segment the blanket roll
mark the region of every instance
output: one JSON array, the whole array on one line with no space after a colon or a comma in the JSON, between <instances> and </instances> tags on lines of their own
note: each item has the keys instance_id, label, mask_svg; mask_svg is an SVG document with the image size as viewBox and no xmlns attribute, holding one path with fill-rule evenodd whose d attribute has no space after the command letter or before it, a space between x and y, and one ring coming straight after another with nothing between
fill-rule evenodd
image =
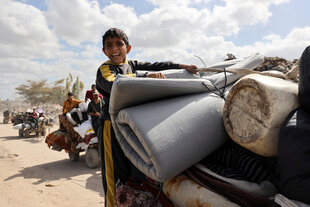
<instances>
[{"instance_id":1,"label":"blanket roll","mask_svg":"<svg viewBox=\"0 0 310 207\"><path fill-rule=\"evenodd\" d=\"M298 85L295 83L290 81L272 77L255 74L251 74L242 78L233 85L226 99L223 112L224 125L230 137L238 144L262 156L276 156L277 154L278 135L281 125L290 112L299 106L297 95L298 91Z\"/></svg>"},{"instance_id":2,"label":"blanket roll","mask_svg":"<svg viewBox=\"0 0 310 207\"><path fill-rule=\"evenodd\" d=\"M161 100L123 109L119 112L115 122L118 128L114 128L120 143L126 155L137 168L145 174L155 180L163 182L180 173L220 147L228 137L223 126L222 115L222 110L224 103L223 99L211 93L202 93Z\"/></svg>"},{"instance_id":3,"label":"blanket roll","mask_svg":"<svg viewBox=\"0 0 310 207\"><path fill-rule=\"evenodd\" d=\"M199 185L190 179L183 175L179 175L164 183L163 191L172 202L175 206L182 207L226 207L235 207L240 206L228 200L224 197L218 194L217 194L210 190Z\"/></svg>"},{"instance_id":4,"label":"blanket roll","mask_svg":"<svg viewBox=\"0 0 310 207\"><path fill-rule=\"evenodd\" d=\"M46 142L49 148L52 147L56 148L60 150L63 149L69 151L71 150L72 140L70 136L67 132L64 132L60 130L56 130L48 135L47 136L45 140L45 144Z\"/></svg>"},{"instance_id":5,"label":"blanket roll","mask_svg":"<svg viewBox=\"0 0 310 207\"><path fill-rule=\"evenodd\" d=\"M223 73L213 74L209 76L191 74L185 70L168 70L162 71L168 79L137 78L128 78L118 75L113 84L110 100L109 110L114 131L120 145L125 154L129 159L141 172L155 180L163 182L177 175L191 166L195 164L222 145L228 137L223 125L222 116L222 110L224 105L224 101L221 97L210 92L210 90L218 94L224 95L223 86L230 85L226 88L228 91L232 83L238 80L241 76L230 73ZM231 62L225 66L240 68L247 68L252 69L262 62L262 57L258 55L254 55L241 61Z\"/></svg>"}]
</instances>

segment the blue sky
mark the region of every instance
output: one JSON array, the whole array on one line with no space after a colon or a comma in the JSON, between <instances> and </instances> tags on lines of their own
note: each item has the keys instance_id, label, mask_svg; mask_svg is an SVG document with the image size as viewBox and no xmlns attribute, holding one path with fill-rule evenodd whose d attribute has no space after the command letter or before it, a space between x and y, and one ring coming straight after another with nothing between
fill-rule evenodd
<instances>
[{"instance_id":1,"label":"blue sky","mask_svg":"<svg viewBox=\"0 0 310 207\"><path fill-rule=\"evenodd\" d=\"M106 58L101 51L101 36L109 27L117 27L122 29L126 32L133 47L127 58L145 61L172 61L180 63L195 64L200 68L203 64L193 55L198 55L208 64L222 61L227 53L232 53L237 57L244 57L255 53L259 53L265 56L278 56L291 60L299 57L305 47L310 44L310 13L306 11L310 6L310 0L246 0L224 0L220 1L210 0L133 0L129 1L119 0L112 1L94 0L1 0L0 5L0 68L2 76L0 76L0 96L2 100L19 98L14 89L28 80L39 80L44 79L52 81L64 78L70 73L81 78L87 90L94 81L97 69Z\"/></svg>"}]
</instances>

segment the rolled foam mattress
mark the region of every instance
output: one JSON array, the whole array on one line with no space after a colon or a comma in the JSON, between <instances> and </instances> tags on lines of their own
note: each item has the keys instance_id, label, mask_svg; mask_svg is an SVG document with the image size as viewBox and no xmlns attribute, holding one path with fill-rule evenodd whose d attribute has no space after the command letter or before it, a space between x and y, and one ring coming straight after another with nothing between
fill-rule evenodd
<instances>
[{"instance_id":1,"label":"rolled foam mattress","mask_svg":"<svg viewBox=\"0 0 310 207\"><path fill-rule=\"evenodd\" d=\"M222 145L227 137L222 121L222 110L224 103L223 99L213 94L207 93L196 94L160 100L137 106L126 108L120 111L115 121L118 127L119 132L124 136L124 139L119 140L126 151L132 151L127 155L133 164L145 174L154 179L160 181L164 181L171 178L197 162L214 151Z\"/></svg>"},{"instance_id":2,"label":"rolled foam mattress","mask_svg":"<svg viewBox=\"0 0 310 207\"><path fill-rule=\"evenodd\" d=\"M222 112L224 101L220 96L214 94L209 90L216 91L214 85L218 88L222 88L226 85L230 85L241 77L234 74L227 74L226 82L223 73L216 74L202 77L191 74L184 70L169 70L163 72L168 79L134 78L128 78L118 75L114 81L111 93L109 110L114 130L119 143L125 154L129 159L141 172L155 180L165 182L198 162L221 146L227 138L227 134L223 125ZM251 65L250 69L256 65L251 61L247 61L235 63L241 68ZM253 60L260 60L259 55Z\"/></svg>"},{"instance_id":3,"label":"rolled foam mattress","mask_svg":"<svg viewBox=\"0 0 310 207\"><path fill-rule=\"evenodd\" d=\"M291 111L295 109L299 106L297 94L298 94L298 84L290 81L278 78L265 76L257 74L251 74L242 78L235 83L229 92L223 110L223 117L226 130L231 138L237 143L247 149L257 154L264 156L276 156L277 154L278 136L280 128L285 119Z\"/></svg>"},{"instance_id":4,"label":"rolled foam mattress","mask_svg":"<svg viewBox=\"0 0 310 207\"><path fill-rule=\"evenodd\" d=\"M235 207L240 206L228 200L224 197L204 187L199 185L190 179L183 175L179 175L164 183L163 190L167 197L172 201L175 206L182 207L226 207Z\"/></svg>"}]
</instances>

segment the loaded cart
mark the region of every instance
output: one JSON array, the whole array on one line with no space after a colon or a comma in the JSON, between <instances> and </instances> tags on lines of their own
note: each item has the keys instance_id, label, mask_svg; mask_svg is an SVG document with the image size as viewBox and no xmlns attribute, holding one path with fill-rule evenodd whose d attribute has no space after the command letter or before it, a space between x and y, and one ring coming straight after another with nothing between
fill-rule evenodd
<instances>
[{"instance_id":1,"label":"loaded cart","mask_svg":"<svg viewBox=\"0 0 310 207\"><path fill-rule=\"evenodd\" d=\"M100 159L98 149L98 139L95 134L94 130L92 128L91 121L89 120L84 121L79 127L75 127L72 123L67 120L65 116L60 116L59 120L61 124L61 128L51 133L47 136L45 141L49 147L53 150L60 151L64 150L68 153L70 161L78 161L80 156L80 152L85 152L85 159L86 165L90 168L97 168L100 163Z\"/></svg>"},{"instance_id":2,"label":"loaded cart","mask_svg":"<svg viewBox=\"0 0 310 207\"><path fill-rule=\"evenodd\" d=\"M18 133L20 137L26 137L26 138L30 137L30 135L34 133L37 136L44 136L46 135L47 121L45 117L41 117L36 119L26 115L24 116L22 116L15 120L14 123L13 128L18 130Z\"/></svg>"}]
</instances>

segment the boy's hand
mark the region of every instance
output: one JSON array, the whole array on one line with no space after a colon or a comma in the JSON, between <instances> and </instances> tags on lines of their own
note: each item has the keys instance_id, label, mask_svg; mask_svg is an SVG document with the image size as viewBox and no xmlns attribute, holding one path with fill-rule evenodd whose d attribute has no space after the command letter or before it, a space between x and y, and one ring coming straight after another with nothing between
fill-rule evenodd
<instances>
[{"instance_id":1,"label":"boy's hand","mask_svg":"<svg viewBox=\"0 0 310 207\"><path fill-rule=\"evenodd\" d=\"M197 69L196 71L197 67L196 65L179 64L179 68L181 68L185 69L189 72L195 74L197 74Z\"/></svg>"},{"instance_id":2,"label":"boy's hand","mask_svg":"<svg viewBox=\"0 0 310 207\"><path fill-rule=\"evenodd\" d=\"M151 78L153 78L166 79L164 75L162 73L158 72L159 73L150 73L146 74L146 77Z\"/></svg>"}]
</instances>

